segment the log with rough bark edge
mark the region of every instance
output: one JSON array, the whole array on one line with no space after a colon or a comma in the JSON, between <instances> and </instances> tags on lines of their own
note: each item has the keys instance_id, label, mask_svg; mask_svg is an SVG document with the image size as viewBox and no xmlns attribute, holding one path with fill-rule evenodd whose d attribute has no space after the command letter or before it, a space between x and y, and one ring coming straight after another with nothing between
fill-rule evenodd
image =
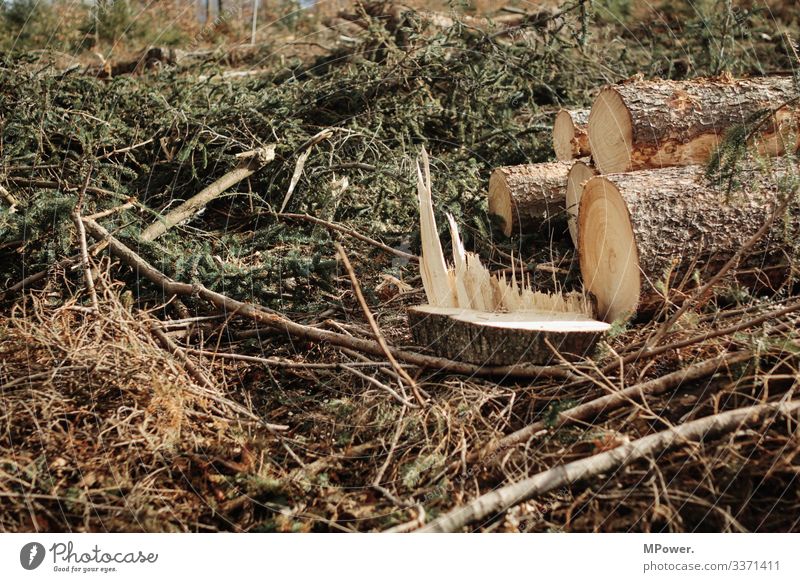
<instances>
[{"instance_id":1,"label":"log with rough bark edge","mask_svg":"<svg viewBox=\"0 0 800 582\"><path fill-rule=\"evenodd\" d=\"M566 208L568 215L568 225L570 236L577 249L578 243L578 211L584 184L593 177L597 175L596 170L586 162L582 161L576 161L568 173L566 193Z\"/></svg>"},{"instance_id":2,"label":"log with rough bark edge","mask_svg":"<svg viewBox=\"0 0 800 582\"><path fill-rule=\"evenodd\" d=\"M514 365L522 362L549 364L556 360L556 355L547 344L548 341L566 359L576 359L590 354L597 342L610 326L581 314L557 312L530 312L496 313L455 308L443 308L427 305L408 308L409 322L416 343L450 359L485 365Z\"/></svg>"},{"instance_id":3,"label":"log with rough bark edge","mask_svg":"<svg viewBox=\"0 0 800 582\"><path fill-rule=\"evenodd\" d=\"M489 180L488 200L489 212L501 218L503 222L502 231L506 236L532 228L537 229L545 222L564 214L565 202L566 180L570 167L569 163L560 161L526 165L501 167L494 170Z\"/></svg>"},{"instance_id":4,"label":"log with rough bark edge","mask_svg":"<svg viewBox=\"0 0 800 582\"><path fill-rule=\"evenodd\" d=\"M595 164L602 174L661 167L702 164L708 161L729 127L742 124L757 128L753 116L771 110L777 110L772 119L760 127L756 142L762 154L781 155L787 149L797 149L797 138L789 135L796 128L800 109L795 99L797 95L792 78L775 76L737 80L725 78L684 81L631 81L603 89L594 102L589 119L588 133Z\"/></svg>"},{"instance_id":5,"label":"log with rough bark edge","mask_svg":"<svg viewBox=\"0 0 800 582\"><path fill-rule=\"evenodd\" d=\"M599 317L607 321L628 318L639 309L648 309L652 298L659 302L665 287L685 282L688 274L713 276L716 268L733 257L771 218L778 194L777 182L799 177L797 162L778 157L767 168L752 162L741 170L740 178L744 190L728 193L726 188L711 183L700 166L676 167L594 177L584 186L579 215L579 259L585 287L596 298ZM767 235L751 250L751 259L762 282L771 280L767 273L781 274L792 245L791 236L782 230L786 223L778 218ZM795 210L790 225L796 229L799 219Z\"/></svg>"},{"instance_id":6,"label":"log with rough bark edge","mask_svg":"<svg viewBox=\"0 0 800 582\"><path fill-rule=\"evenodd\" d=\"M556 115L553 127L553 147L558 160L568 162L574 159L589 156L591 152L588 136L588 127L589 109L584 109L571 111L563 109Z\"/></svg>"}]
</instances>

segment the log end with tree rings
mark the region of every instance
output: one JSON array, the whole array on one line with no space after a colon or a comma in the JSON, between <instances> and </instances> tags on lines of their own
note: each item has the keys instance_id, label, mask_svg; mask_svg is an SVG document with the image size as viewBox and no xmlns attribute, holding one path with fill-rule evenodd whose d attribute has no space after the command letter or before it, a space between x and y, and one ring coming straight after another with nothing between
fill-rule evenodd
<instances>
[{"instance_id":1,"label":"log end with tree rings","mask_svg":"<svg viewBox=\"0 0 800 582\"><path fill-rule=\"evenodd\" d=\"M624 172L631 169L631 152L633 141L633 131L631 114L619 92L613 88L605 88L600 93L593 104L588 123L588 137L595 165L602 174Z\"/></svg>"},{"instance_id":2,"label":"log end with tree rings","mask_svg":"<svg viewBox=\"0 0 800 582\"><path fill-rule=\"evenodd\" d=\"M505 236L511 236L513 229L513 213L511 192L506 177L506 173L502 171L501 167L492 172L489 182L488 195L488 209L490 214L499 218L501 222L501 230Z\"/></svg>"},{"instance_id":3,"label":"log end with tree rings","mask_svg":"<svg viewBox=\"0 0 800 582\"><path fill-rule=\"evenodd\" d=\"M591 354L597 342L609 329L609 325L578 313L533 312L496 313L466 309L439 307L424 305L408 308L409 324L416 343L445 358L484 365L507 366L526 364L544 365L558 362L559 355L568 360L574 360Z\"/></svg>"},{"instance_id":4,"label":"log end with tree rings","mask_svg":"<svg viewBox=\"0 0 800 582\"><path fill-rule=\"evenodd\" d=\"M584 184L596 175L596 171L586 163L582 161L577 161L573 165L569 172L567 180L566 199L566 208L568 215L568 226L570 235L574 245L577 249L578 243L578 215L580 202Z\"/></svg>"},{"instance_id":5,"label":"log end with tree rings","mask_svg":"<svg viewBox=\"0 0 800 582\"><path fill-rule=\"evenodd\" d=\"M595 177L588 181L583 189L578 222L580 267L585 289L594 296L599 318L609 322L628 318L636 311L642 287L637 248L628 208L622 196L614 184L602 177Z\"/></svg>"},{"instance_id":6,"label":"log end with tree rings","mask_svg":"<svg viewBox=\"0 0 800 582\"><path fill-rule=\"evenodd\" d=\"M590 152L587 129L589 110L578 110L572 111L561 109L555 117L553 128L553 146L557 159L561 161L570 161L577 158L588 156Z\"/></svg>"}]
</instances>

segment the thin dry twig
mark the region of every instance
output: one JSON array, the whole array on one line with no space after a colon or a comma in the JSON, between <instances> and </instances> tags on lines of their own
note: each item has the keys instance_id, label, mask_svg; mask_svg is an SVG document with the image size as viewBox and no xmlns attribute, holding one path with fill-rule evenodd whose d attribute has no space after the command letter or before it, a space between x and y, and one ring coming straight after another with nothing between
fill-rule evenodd
<instances>
[{"instance_id":1,"label":"thin dry twig","mask_svg":"<svg viewBox=\"0 0 800 582\"><path fill-rule=\"evenodd\" d=\"M153 322L150 327L151 331L162 344L165 349L172 355L178 358L183 364L189 374L202 385L210 389L215 389L214 383L193 363L179 346L173 342L171 338L165 333L158 322Z\"/></svg>"},{"instance_id":2,"label":"thin dry twig","mask_svg":"<svg viewBox=\"0 0 800 582\"><path fill-rule=\"evenodd\" d=\"M366 374L357 369L346 364L342 364L341 368L358 377L389 393L390 395L400 403L411 408L416 408L418 406L406 399L396 391L394 389L373 377Z\"/></svg>"},{"instance_id":3,"label":"thin dry twig","mask_svg":"<svg viewBox=\"0 0 800 582\"><path fill-rule=\"evenodd\" d=\"M419 257L399 249L394 248L341 225L314 217L307 214L281 213L277 217L306 221L320 225L332 231L338 232L362 241L394 255L412 262L419 262Z\"/></svg>"},{"instance_id":4,"label":"thin dry twig","mask_svg":"<svg viewBox=\"0 0 800 582\"><path fill-rule=\"evenodd\" d=\"M407 382L420 405L424 405L425 401L419 391L417 384L414 380L396 361L363 295L360 285L344 248L338 241L335 245L349 276L350 280L359 303L378 343L395 371L403 380Z\"/></svg>"},{"instance_id":5,"label":"thin dry twig","mask_svg":"<svg viewBox=\"0 0 800 582\"><path fill-rule=\"evenodd\" d=\"M780 415L790 416L800 410L800 401L790 401L773 404L766 404L737 409L701 418L621 445L609 451L558 466L518 482L495 490L481 496L464 506L456 508L422 528L421 532L457 532L471 523L490 517L524 501L561 487L580 482L603 473L614 471L633 462L661 452L667 449L687 442L701 441L735 431L744 426L750 427Z\"/></svg>"}]
</instances>

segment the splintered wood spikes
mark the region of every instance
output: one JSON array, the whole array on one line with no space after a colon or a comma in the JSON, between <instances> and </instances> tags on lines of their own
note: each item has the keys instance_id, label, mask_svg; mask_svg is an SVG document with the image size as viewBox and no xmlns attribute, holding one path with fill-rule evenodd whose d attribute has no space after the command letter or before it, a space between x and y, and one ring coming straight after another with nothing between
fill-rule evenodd
<instances>
[{"instance_id":1,"label":"splintered wood spikes","mask_svg":"<svg viewBox=\"0 0 800 582\"><path fill-rule=\"evenodd\" d=\"M455 219L447 215L453 251L453 265L448 265L444 257L433 210L428 155L422 150L422 168L417 165L422 251L419 270L429 305L409 308L409 318L416 340L439 354L445 354L449 357L480 364L507 365L523 362L548 363L555 357L554 349L566 357L586 355L609 325L592 319L593 307L583 293L547 293L534 290L529 277L512 272L511 277L492 274L482 263L478 256L465 250Z\"/></svg>"}]
</instances>

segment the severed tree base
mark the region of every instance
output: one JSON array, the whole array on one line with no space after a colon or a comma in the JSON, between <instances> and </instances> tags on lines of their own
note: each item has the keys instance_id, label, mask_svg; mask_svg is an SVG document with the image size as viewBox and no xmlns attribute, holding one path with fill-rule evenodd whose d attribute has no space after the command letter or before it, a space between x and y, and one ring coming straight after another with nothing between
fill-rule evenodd
<instances>
[{"instance_id":1,"label":"severed tree base","mask_svg":"<svg viewBox=\"0 0 800 582\"><path fill-rule=\"evenodd\" d=\"M408 309L409 324L416 342L441 357L485 366L506 366L524 364L546 364L558 360L559 355L567 359L574 359L588 355L602 335L610 328L609 324L594 320L595 305L582 293L548 293L534 289L529 278L513 272L510 280L504 275L492 274L481 262L479 256L465 251L455 220L448 214L453 251L453 264L449 265L444 257L433 210L428 158L422 149L422 168L417 167L422 250L420 264L420 273L428 304Z\"/></svg>"},{"instance_id":2,"label":"severed tree base","mask_svg":"<svg viewBox=\"0 0 800 582\"><path fill-rule=\"evenodd\" d=\"M408 308L409 322L415 342L442 357L481 365L502 366L525 364L546 365L558 360L558 354L568 360L578 359L592 353L597 342L608 329L610 325L573 313L553 313L533 312L499 313L425 305Z\"/></svg>"}]
</instances>

